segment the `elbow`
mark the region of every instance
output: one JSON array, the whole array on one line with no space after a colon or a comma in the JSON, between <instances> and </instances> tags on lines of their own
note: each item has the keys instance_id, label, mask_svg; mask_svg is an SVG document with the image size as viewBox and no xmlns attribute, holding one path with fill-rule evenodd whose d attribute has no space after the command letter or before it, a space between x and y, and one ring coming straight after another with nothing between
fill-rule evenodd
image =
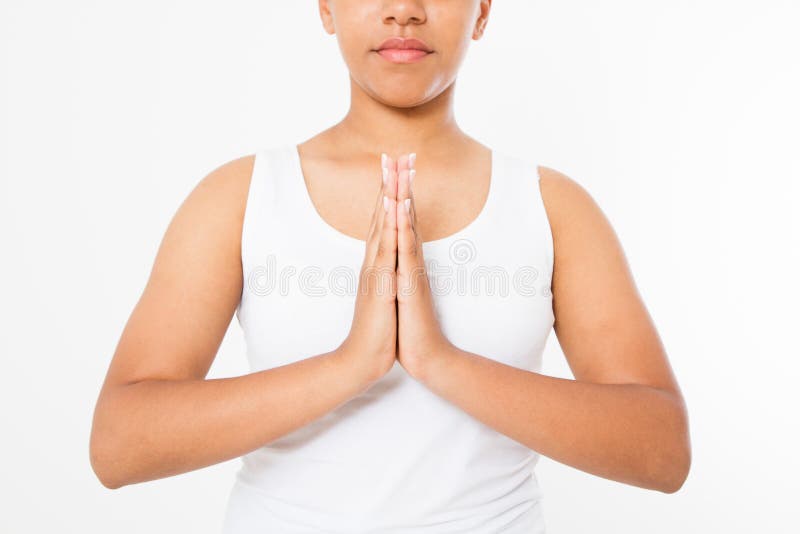
<instances>
[{"instance_id":1,"label":"elbow","mask_svg":"<svg viewBox=\"0 0 800 534\"><path fill-rule=\"evenodd\" d=\"M128 457L119 452L124 450L125 436L121 434L121 430L117 424L121 418L110 406L109 401L98 402L94 415L89 440L89 457L90 465L96 477L103 486L109 489L118 489L128 484L123 471L124 462L120 460Z\"/></svg>"},{"instance_id":2,"label":"elbow","mask_svg":"<svg viewBox=\"0 0 800 534\"><path fill-rule=\"evenodd\" d=\"M663 428L667 431L666 438L663 434L660 438L661 443L655 448L657 452L652 455L650 474L651 486L664 493L673 494L681 489L688 477L692 461L691 443L687 410L682 399L677 398L674 408L671 412L672 417L668 417Z\"/></svg>"},{"instance_id":3,"label":"elbow","mask_svg":"<svg viewBox=\"0 0 800 534\"><path fill-rule=\"evenodd\" d=\"M89 454L91 467L95 475L101 484L108 489L118 489L126 485L126 483L123 478L115 468L118 463L113 460L116 456L113 451L113 448L108 445L109 440L101 437L93 432L90 439Z\"/></svg>"},{"instance_id":4,"label":"elbow","mask_svg":"<svg viewBox=\"0 0 800 534\"><path fill-rule=\"evenodd\" d=\"M683 486L688 477L691 465L691 450L687 448L679 454L678 459L673 461L660 480L658 490L667 494L673 494L680 490Z\"/></svg>"}]
</instances>

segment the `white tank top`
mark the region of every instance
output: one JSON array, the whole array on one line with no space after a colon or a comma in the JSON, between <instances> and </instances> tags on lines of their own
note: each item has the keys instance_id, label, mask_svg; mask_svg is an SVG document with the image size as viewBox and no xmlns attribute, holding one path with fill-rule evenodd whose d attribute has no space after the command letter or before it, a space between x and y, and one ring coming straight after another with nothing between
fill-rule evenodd
<instances>
[{"instance_id":1,"label":"white tank top","mask_svg":"<svg viewBox=\"0 0 800 534\"><path fill-rule=\"evenodd\" d=\"M365 391L319 419L242 456L224 517L223 534L280 533L403 533L544 534L541 493L534 470L539 454L489 427L412 378L397 361L391 370ZM334 228L318 214L305 185L296 144L263 148L257 152L243 221L242 250L244 289L236 314L244 334L250 368L254 373L336 349L349 333L365 243ZM540 371L543 349L554 322L551 287L554 243L540 192L535 162L493 149L488 199L478 217L452 236L422 243L436 310L444 334L457 347L528 371Z\"/></svg>"}]
</instances>

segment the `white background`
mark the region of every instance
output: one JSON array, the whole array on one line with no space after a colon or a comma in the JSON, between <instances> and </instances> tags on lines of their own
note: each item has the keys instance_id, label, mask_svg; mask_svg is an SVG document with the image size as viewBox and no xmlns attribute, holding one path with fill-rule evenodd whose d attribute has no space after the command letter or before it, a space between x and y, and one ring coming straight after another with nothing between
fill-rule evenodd
<instances>
[{"instance_id":1,"label":"white background","mask_svg":"<svg viewBox=\"0 0 800 534\"><path fill-rule=\"evenodd\" d=\"M604 480L542 457L538 469L549 533L796 532L798 483L798 306L800 166L800 3L790 0L557 1L495 1L485 38L472 44L457 83L456 115L463 129L485 144L536 159L571 176L592 194L619 233L641 292L661 334L689 406L694 461L689 478L679 493L668 495ZM1 532L218 532L238 459L193 472L111 491L99 484L89 465L88 442L93 405L120 333L143 288L163 232L181 201L201 178L222 163L265 146L306 139L342 118L349 104L348 76L334 38L322 30L315 1L4 1L0 2L0 231L2 242L0 331L2 431ZM241 330L234 318L209 378L247 373ZM553 334L545 355L544 374L572 377Z\"/></svg>"}]
</instances>

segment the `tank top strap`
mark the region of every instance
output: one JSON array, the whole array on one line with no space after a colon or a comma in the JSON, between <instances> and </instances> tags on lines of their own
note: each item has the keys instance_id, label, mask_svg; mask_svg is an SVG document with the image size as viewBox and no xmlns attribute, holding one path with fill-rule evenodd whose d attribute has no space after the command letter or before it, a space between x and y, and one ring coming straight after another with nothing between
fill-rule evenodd
<instances>
[{"instance_id":1,"label":"tank top strap","mask_svg":"<svg viewBox=\"0 0 800 534\"><path fill-rule=\"evenodd\" d=\"M292 218L292 227L297 232L304 230L304 225L310 225L313 219L307 216L308 205L307 190L300 166L299 155L295 144L289 143L263 150L261 156L264 161L263 170L269 175L264 177L268 181L267 195L268 208L282 219L278 223L284 228L288 218Z\"/></svg>"},{"instance_id":2,"label":"tank top strap","mask_svg":"<svg viewBox=\"0 0 800 534\"><path fill-rule=\"evenodd\" d=\"M306 228L313 220L307 216L306 186L303 181L303 177L298 170L299 158L294 144L282 144L262 148L256 151L242 233L243 255L249 242L262 244L258 251L263 250L263 244L268 243L268 233L282 232L290 225L295 236L302 236Z\"/></svg>"},{"instance_id":3,"label":"tank top strap","mask_svg":"<svg viewBox=\"0 0 800 534\"><path fill-rule=\"evenodd\" d=\"M302 196L298 194L298 185L291 158L292 145L281 144L263 147L256 150L243 218L241 238L241 257L243 273L243 295L236 313L238 317L242 307L250 297L250 284L254 284L269 264L269 257L283 247L286 229L291 228L296 240L306 221L302 214Z\"/></svg>"},{"instance_id":4,"label":"tank top strap","mask_svg":"<svg viewBox=\"0 0 800 534\"><path fill-rule=\"evenodd\" d=\"M501 150L495 150L498 160L494 177L493 192L495 206L492 212L493 217L508 235L512 239L519 243L526 243L540 247L544 255L544 267L552 274L554 251L552 232L541 193L539 167L538 159L530 154L509 153Z\"/></svg>"}]
</instances>

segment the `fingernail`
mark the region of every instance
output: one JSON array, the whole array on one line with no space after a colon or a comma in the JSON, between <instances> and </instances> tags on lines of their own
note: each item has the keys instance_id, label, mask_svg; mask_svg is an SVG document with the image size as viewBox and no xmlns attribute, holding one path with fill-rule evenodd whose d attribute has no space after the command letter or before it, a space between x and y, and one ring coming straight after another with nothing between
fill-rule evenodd
<instances>
[{"instance_id":1,"label":"fingernail","mask_svg":"<svg viewBox=\"0 0 800 534\"><path fill-rule=\"evenodd\" d=\"M416 157L416 153L413 153L409 154L409 167L414 167Z\"/></svg>"},{"instance_id":2,"label":"fingernail","mask_svg":"<svg viewBox=\"0 0 800 534\"><path fill-rule=\"evenodd\" d=\"M414 181L413 180L415 175L415 169L411 169L409 172L409 184Z\"/></svg>"},{"instance_id":3,"label":"fingernail","mask_svg":"<svg viewBox=\"0 0 800 534\"><path fill-rule=\"evenodd\" d=\"M384 195L383 198L383 203L385 211L389 212L388 211L388 206L389 204L387 196Z\"/></svg>"},{"instance_id":4,"label":"fingernail","mask_svg":"<svg viewBox=\"0 0 800 534\"><path fill-rule=\"evenodd\" d=\"M410 204L411 200L412 199L408 198L404 200L404 202L407 213L410 213Z\"/></svg>"},{"instance_id":5,"label":"fingernail","mask_svg":"<svg viewBox=\"0 0 800 534\"><path fill-rule=\"evenodd\" d=\"M387 154L385 153L381 153L381 166L385 168L386 166L387 168Z\"/></svg>"},{"instance_id":6,"label":"fingernail","mask_svg":"<svg viewBox=\"0 0 800 534\"><path fill-rule=\"evenodd\" d=\"M383 184L386 185L388 178L388 168L384 166L383 168L382 166L382 176Z\"/></svg>"}]
</instances>

